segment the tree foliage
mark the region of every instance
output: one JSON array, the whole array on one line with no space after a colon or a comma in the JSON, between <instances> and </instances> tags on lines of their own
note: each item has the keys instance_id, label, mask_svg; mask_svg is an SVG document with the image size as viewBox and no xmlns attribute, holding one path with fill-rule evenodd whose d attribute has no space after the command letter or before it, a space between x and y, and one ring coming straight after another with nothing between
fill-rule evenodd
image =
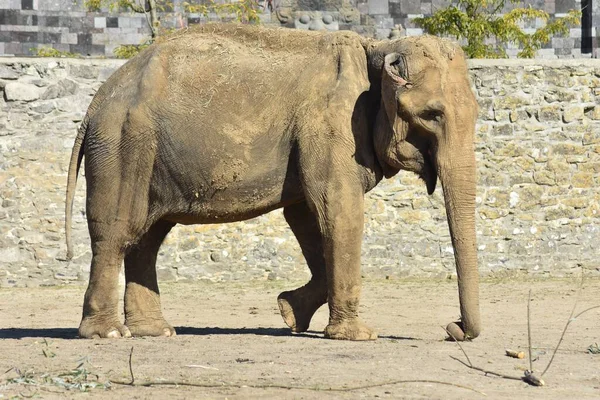
<instances>
[{"instance_id":1,"label":"tree foliage","mask_svg":"<svg viewBox=\"0 0 600 400\"><path fill-rule=\"evenodd\" d=\"M509 43L513 43L519 46L520 50L517 56L521 58L533 58L537 50L550 41L553 36L568 34L570 26L579 25L581 12L573 9L564 17L551 19L545 11L529 7L525 8L515 8L501 15L507 0L457 0L455 4L436 11L433 15L414 19L414 21L428 33L436 35L451 36L466 43L463 48L467 56L471 58L502 58L507 57L505 46ZM532 20L541 20L545 25L531 33L523 29L524 23ZM522 3L518 0L509 0L513 4Z\"/></svg>"}]
</instances>

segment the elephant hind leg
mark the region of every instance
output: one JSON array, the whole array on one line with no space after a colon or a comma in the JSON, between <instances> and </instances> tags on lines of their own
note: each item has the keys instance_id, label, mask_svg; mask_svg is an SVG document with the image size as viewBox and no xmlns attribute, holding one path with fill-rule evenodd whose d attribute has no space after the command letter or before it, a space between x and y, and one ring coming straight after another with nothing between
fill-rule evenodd
<instances>
[{"instance_id":1,"label":"elephant hind leg","mask_svg":"<svg viewBox=\"0 0 600 400\"><path fill-rule=\"evenodd\" d=\"M118 304L119 297L118 290L118 277L123 259L123 247L118 240L103 238L99 240L95 236L97 231L103 231L105 227L99 227L97 223L90 223L90 231L92 235L92 249L93 255L91 265L89 284L85 294L82 320L78 330L80 338L109 338L130 337L131 333L127 327L119 321Z\"/></svg>"},{"instance_id":2,"label":"elephant hind leg","mask_svg":"<svg viewBox=\"0 0 600 400\"><path fill-rule=\"evenodd\" d=\"M165 221L157 221L145 234L138 243L132 246L125 257L125 269L126 287L124 300L125 304L125 324L133 336L172 336L176 334L174 328L166 322L162 314L159 290L157 281L156 264L157 255L161 244L168 233L175 224Z\"/></svg>"},{"instance_id":3,"label":"elephant hind leg","mask_svg":"<svg viewBox=\"0 0 600 400\"><path fill-rule=\"evenodd\" d=\"M95 337L124 337L131 336L131 331L120 320L118 309L119 298L118 287L118 276L128 248L139 241L152 223L149 213L149 190L154 161L153 144L149 138L137 137L120 128L121 123L117 117L101 124L91 134L86 150L87 205L86 209L93 256L90 271L90 278L84 301L82 319L79 329L79 335L86 338Z\"/></svg>"},{"instance_id":4,"label":"elephant hind leg","mask_svg":"<svg viewBox=\"0 0 600 400\"><path fill-rule=\"evenodd\" d=\"M314 314L321 306L327 302L327 285L325 261L323 255L323 247L322 238L316 217L304 202L284 208L284 216L297 239L312 275L311 279L306 285L294 290L281 293L278 297L278 303L281 314L285 322L293 332L304 332L308 330L310 322Z\"/></svg>"}]
</instances>

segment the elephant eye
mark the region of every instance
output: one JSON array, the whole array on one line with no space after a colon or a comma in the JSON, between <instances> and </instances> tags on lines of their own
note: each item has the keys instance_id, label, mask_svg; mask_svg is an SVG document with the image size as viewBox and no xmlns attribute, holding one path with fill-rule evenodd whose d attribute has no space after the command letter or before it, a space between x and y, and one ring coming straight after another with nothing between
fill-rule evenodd
<instances>
[{"instance_id":1,"label":"elephant eye","mask_svg":"<svg viewBox=\"0 0 600 400\"><path fill-rule=\"evenodd\" d=\"M444 117L444 114L442 110L431 109L427 109L422 112L421 112L419 116L422 120L441 123Z\"/></svg>"}]
</instances>

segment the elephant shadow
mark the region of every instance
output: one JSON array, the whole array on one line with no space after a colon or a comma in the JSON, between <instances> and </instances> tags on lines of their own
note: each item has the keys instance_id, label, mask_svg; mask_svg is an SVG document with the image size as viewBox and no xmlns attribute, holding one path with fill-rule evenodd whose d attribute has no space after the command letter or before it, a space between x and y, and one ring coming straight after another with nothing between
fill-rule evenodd
<instances>
[{"instance_id":1,"label":"elephant shadow","mask_svg":"<svg viewBox=\"0 0 600 400\"><path fill-rule=\"evenodd\" d=\"M250 335L279 337L294 336L312 339L324 339L322 332L316 331L309 331L301 333L293 333L287 328L250 327L236 328L200 327L181 326L175 328L178 335L183 336L235 335ZM46 338L57 339L74 339L78 338L78 330L75 328L6 328L0 330L0 339ZM412 337L387 335L378 337L381 339L388 340L420 340Z\"/></svg>"},{"instance_id":2,"label":"elephant shadow","mask_svg":"<svg viewBox=\"0 0 600 400\"><path fill-rule=\"evenodd\" d=\"M178 335L191 336L226 335L246 335L269 336L296 336L318 338L323 336L318 333L313 331L297 334L292 334L288 328L268 328L264 327L240 328L198 327L180 326L175 328ZM0 330L0 339L46 338L59 339L73 339L78 338L78 329L74 328L5 328Z\"/></svg>"}]
</instances>

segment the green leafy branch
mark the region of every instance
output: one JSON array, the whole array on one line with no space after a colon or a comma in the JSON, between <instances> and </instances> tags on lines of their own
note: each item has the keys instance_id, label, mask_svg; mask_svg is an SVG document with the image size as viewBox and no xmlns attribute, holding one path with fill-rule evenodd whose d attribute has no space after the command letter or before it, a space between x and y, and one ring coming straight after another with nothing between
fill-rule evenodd
<instances>
[{"instance_id":1,"label":"green leafy branch","mask_svg":"<svg viewBox=\"0 0 600 400\"><path fill-rule=\"evenodd\" d=\"M553 36L569 34L569 27L580 24L581 11L572 10L564 17L551 19L547 12L529 7L525 8L515 8L505 14L499 14L506 4L508 0L458 0L455 4L443 9L438 10L431 16L415 18L414 21L427 32L434 35L450 36L467 43L462 47L469 58L506 58L505 44L514 43L521 49L517 56L523 58L533 58L537 50L550 41ZM522 27L525 22L538 19L545 24L533 33L526 33ZM510 0L510 3L517 4L519 0Z\"/></svg>"}]
</instances>

